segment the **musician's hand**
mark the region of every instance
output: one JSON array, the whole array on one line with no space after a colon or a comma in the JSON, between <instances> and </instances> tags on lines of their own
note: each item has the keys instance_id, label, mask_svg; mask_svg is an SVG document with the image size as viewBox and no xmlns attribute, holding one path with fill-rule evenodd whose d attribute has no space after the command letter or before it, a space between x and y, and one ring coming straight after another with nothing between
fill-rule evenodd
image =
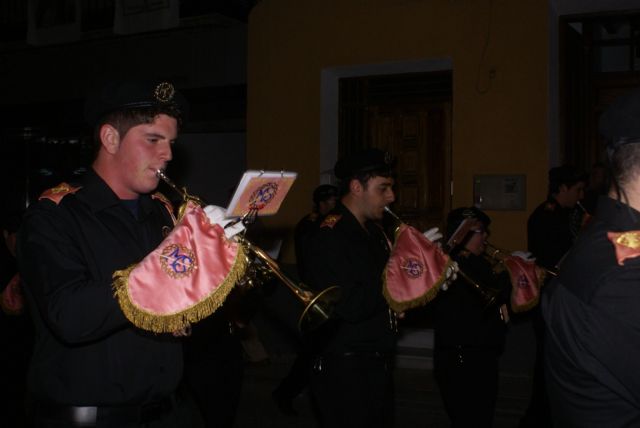
<instances>
[{"instance_id":1,"label":"musician's hand","mask_svg":"<svg viewBox=\"0 0 640 428\"><path fill-rule=\"evenodd\" d=\"M445 271L445 279L439 288L443 291L448 290L450 284L457 279L457 273L459 269L458 262L452 261Z\"/></svg>"},{"instance_id":2,"label":"musician's hand","mask_svg":"<svg viewBox=\"0 0 640 428\"><path fill-rule=\"evenodd\" d=\"M218 206L213 205L209 205L204 208L204 210L211 224L216 224L220 225L223 229L227 238L231 238L237 234L243 231L245 228L242 222L238 222L231 226L225 227L230 223L234 221L234 219L229 219L225 218L225 214L226 210Z\"/></svg>"},{"instance_id":3,"label":"musician's hand","mask_svg":"<svg viewBox=\"0 0 640 428\"><path fill-rule=\"evenodd\" d=\"M535 262L536 259L533 256L531 252L519 251L515 251L510 254L513 256L518 257L528 262Z\"/></svg>"},{"instance_id":4,"label":"musician's hand","mask_svg":"<svg viewBox=\"0 0 640 428\"><path fill-rule=\"evenodd\" d=\"M502 304L499 309L501 318L505 324L509 323L510 319L508 308L506 304Z\"/></svg>"},{"instance_id":5,"label":"musician's hand","mask_svg":"<svg viewBox=\"0 0 640 428\"><path fill-rule=\"evenodd\" d=\"M439 245L442 243L438 242L436 242L443 238L443 236L438 227L433 227L424 232L423 233L424 236L430 241Z\"/></svg>"}]
</instances>

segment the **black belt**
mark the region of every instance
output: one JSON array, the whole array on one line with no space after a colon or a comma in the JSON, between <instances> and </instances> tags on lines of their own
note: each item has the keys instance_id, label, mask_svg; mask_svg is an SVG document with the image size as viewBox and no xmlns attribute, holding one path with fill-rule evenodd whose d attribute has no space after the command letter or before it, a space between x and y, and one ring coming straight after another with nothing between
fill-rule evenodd
<instances>
[{"instance_id":1,"label":"black belt","mask_svg":"<svg viewBox=\"0 0 640 428\"><path fill-rule=\"evenodd\" d=\"M139 423L143 424L157 420L163 416L170 413L175 407L175 397L171 396L137 406L75 406L61 405L49 403L38 403L36 406L36 413L38 418L46 419L61 420L71 423L72 426L83 427L95 426L98 420L107 420L114 423L120 423L124 424Z\"/></svg>"},{"instance_id":2,"label":"black belt","mask_svg":"<svg viewBox=\"0 0 640 428\"><path fill-rule=\"evenodd\" d=\"M365 358L384 359L390 359L391 355L388 353L377 351L349 351L342 354L338 354L338 356L347 357Z\"/></svg>"},{"instance_id":3,"label":"black belt","mask_svg":"<svg viewBox=\"0 0 640 428\"><path fill-rule=\"evenodd\" d=\"M312 361L313 363L313 368L314 372L319 373L323 371L326 365L330 365L338 360L342 360L344 361L352 359L358 361L375 361L375 364L383 364L385 370L389 370L392 366L393 358L393 354L379 351L347 351L342 353L335 353L315 356Z\"/></svg>"}]
</instances>

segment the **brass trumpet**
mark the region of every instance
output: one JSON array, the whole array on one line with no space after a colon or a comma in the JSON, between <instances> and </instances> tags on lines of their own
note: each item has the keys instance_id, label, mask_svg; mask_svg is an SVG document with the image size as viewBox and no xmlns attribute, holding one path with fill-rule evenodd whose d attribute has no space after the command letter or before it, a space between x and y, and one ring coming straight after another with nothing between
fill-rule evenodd
<instances>
[{"instance_id":1,"label":"brass trumpet","mask_svg":"<svg viewBox=\"0 0 640 428\"><path fill-rule=\"evenodd\" d=\"M503 263L504 259L509 256L511 252L497 247L493 245L487 241L485 241L485 256L491 260L499 263ZM545 275L549 275L555 277L558 275L557 270L550 269L543 267L537 264L536 267L542 270Z\"/></svg>"},{"instance_id":2,"label":"brass trumpet","mask_svg":"<svg viewBox=\"0 0 640 428\"><path fill-rule=\"evenodd\" d=\"M253 265L255 274L260 273L270 273L277 277L294 295L304 306L302 313L298 320L298 328L301 333L307 333L319 327L325 322L331 318L334 308L340 296L340 288L336 286L329 287L316 294L303 284L297 284L285 275L274 260L263 250L251 242L242 234L234 237L236 241L245 248L250 256L249 262ZM185 188L180 188L168 178L163 170L157 170L156 175L183 197L183 203L177 212L181 215L189 201L194 202L203 207L206 203L201 199L188 193ZM254 210L250 210L242 217L225 226L226 227L241 221L246 225L254 221L257 215ZM245 282L252 282L251 278Z\"/></svg>"}]
</instances>

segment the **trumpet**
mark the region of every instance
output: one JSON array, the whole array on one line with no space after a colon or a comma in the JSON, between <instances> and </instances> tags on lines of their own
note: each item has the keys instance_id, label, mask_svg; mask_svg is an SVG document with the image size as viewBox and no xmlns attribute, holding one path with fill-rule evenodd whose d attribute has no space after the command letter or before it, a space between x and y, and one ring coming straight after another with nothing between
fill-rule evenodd
<instances>
[{"instance_id":1,"label":"trumpet","mask_svg":"<svg viewBox=\"0 0 640 428\"><path fill-rule=\"evenodd\" d=\"M315 293L302 283L297 284L283 273L276 262L265 251L249 241L242 233L234 237L237 243L247 250L249 266L253 267L252 271L255 275L260 274L266 275L271 274L278 278L294 295L304 306L301 314L298 319L298 328L301 333L307 333L316 329L331 318L333 312L341 291L338 286L331 286L319 292ZM187 192L185 188L178 187L162 170L158 169L155 174L174 190L181 195L183 202L178 211L179 218L183 214L188 202L193 202L202 207L206 204L202 199ZM226 225L225 228L240 222L246 225L252 223L258 215L256 209L251 209L240 218ZM253 279L249 278L242 282L252 283Z\"/></svg>"},{"instance_id":2,"label":"trumpet","mask_svg":"<svg viewBox=\"0 0 640 428\"><path fill-rule=\"evenodd\" d=\"M511 252L497 247L493 245L487 241L485 241L485 256L491 260L495 261L502 264L504 263L505 258L509 256ZM538 265L535 266L543 271L545 275L549 275L555 277L559 274L556 269L549 269Z\"/></svg>"}]
</instances>

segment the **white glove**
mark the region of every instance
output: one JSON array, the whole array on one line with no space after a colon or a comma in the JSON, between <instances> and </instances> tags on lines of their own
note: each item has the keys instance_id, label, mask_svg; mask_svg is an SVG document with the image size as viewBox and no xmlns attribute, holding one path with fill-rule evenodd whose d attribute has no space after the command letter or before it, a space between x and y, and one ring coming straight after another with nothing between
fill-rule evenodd
<instances>
[{"instance_id":1,"label":"white glove","mask_svg":"<svg viewBox=\"0 0 640 428\"><path fill-rule=\"evenodd\" d=\"M528 262L535 262L536 259L533 256L531 252L519 251L515 251L510 254L513 256L518 257Z\"/></svg>"},{"instance_id":2,"label":"white glove","mask_svg":"<svg viewBox=\"0 0 640 428\"><path fill-rule=\"evenodd\" d=\"M457 273L459 269L458 262L452 261L451 265L446 269L445 274L445 279L439 288L443 291L448 291L449 285L457 279Z\"/></svg>"},{"instance_id":3,"label":"white glove","mask_svg":"<svg viewBox=\"0 0 640 428\"><path fill-rule=\"evenodd\" d=\"M227 238L230 239L237 234L243 231L245 228L242 222L238 222L232 226L225 228L226 225L234 221L234 219L229 219L225 218L226 210L218 206L213 205L209 205L203 208L211 224L216 224L220 225L223 229Z\"/></svg>"},{"instance_id":4,"label":"white glove","mask_svg":"<svg viewBox=\"0 0 640 428\"><path fill-rule=\"evenodd\" d=\"M423 232L424 237L428 239L430 241L434 243L439 240L443 238L443 236L438 227L433 227L433 228L426 230L428 231Z\"/></svg>"}]
</instances>

